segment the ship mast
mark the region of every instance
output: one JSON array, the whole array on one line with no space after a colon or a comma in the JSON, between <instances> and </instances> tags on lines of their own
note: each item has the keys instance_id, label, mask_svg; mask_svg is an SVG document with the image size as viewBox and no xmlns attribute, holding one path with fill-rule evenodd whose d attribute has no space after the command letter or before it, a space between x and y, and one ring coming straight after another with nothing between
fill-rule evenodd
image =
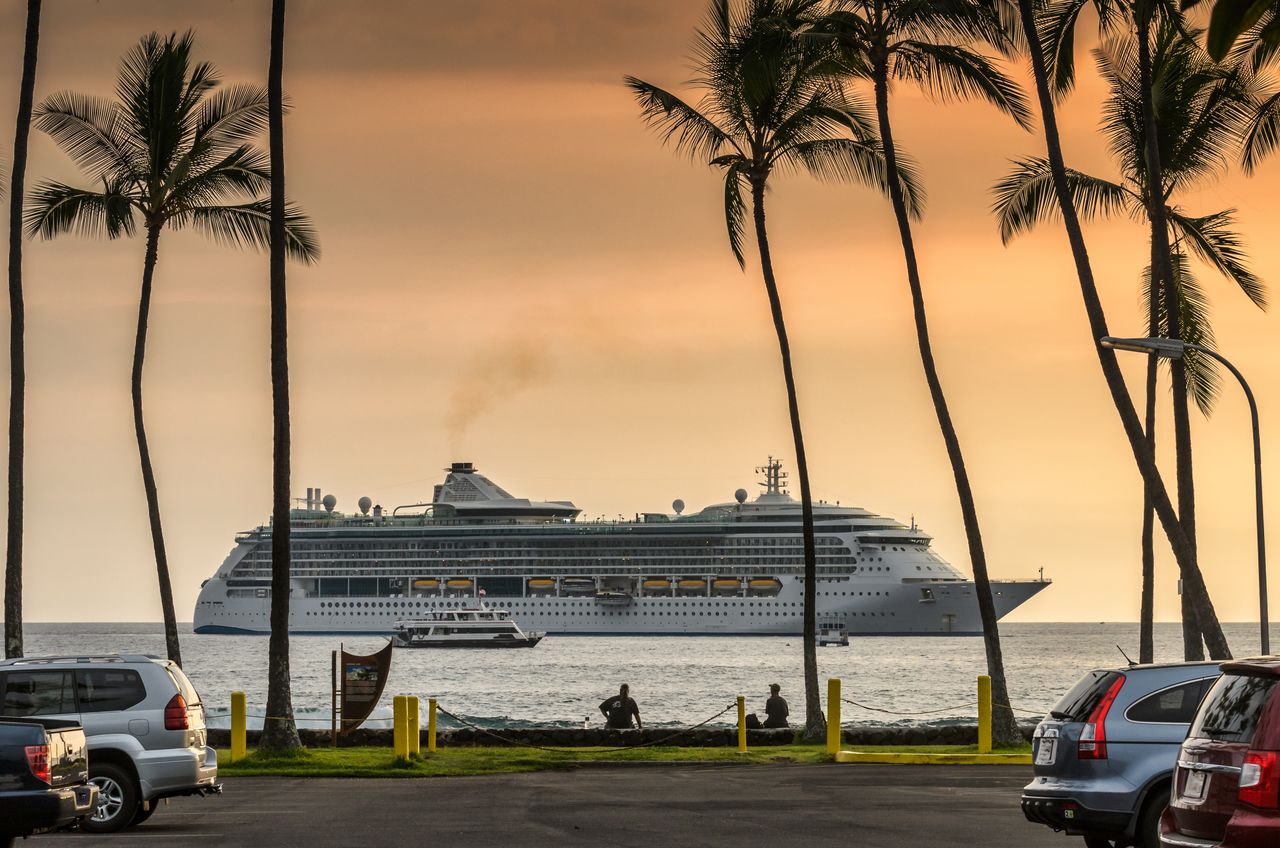
<instances>
[{"instance_id":1,"label":"ship mast","mask_svg":"<svg viewBox=\"0 0 1280 848\"><path fill-rule=\"evenodd\" d=\"M759 484L766 489L765 494L774 495L786 494L786 490L783 486L788 477L787 473L781 470L781 461L770 456L765 466L755 468L756 472L765 476L765 481Z\"/></svg>"}]
</instances>

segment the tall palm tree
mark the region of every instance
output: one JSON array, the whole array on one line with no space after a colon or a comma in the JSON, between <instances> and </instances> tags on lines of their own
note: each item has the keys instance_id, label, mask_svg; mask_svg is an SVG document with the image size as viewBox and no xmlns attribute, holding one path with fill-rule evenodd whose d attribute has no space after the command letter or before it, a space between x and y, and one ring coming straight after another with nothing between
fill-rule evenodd
<instances>
[{"instance_id":1,"label":"tall palm tree","mask_svg":"<svg viewBox=\"0 0 1280 848\"><path fill-rule=\"evenodd\" d=\"M24 654L22 590L24 479L25 395L25 311L22 275L22 218L25 177L38 48L41 0L28 0L24 49L10 186L9 249L8 275L10 314L10 373L11 377L8 456L8 521L5 581L4 636L6 658L19 657Z\"/></svg>"},{"instance_id":2,"label":"tall palm tree","mask_svg":"<svg viewBox=\"0 0 1280 848\"><path fill-rule=\"evenodd\" d=\"M745 268L744 243L749 209L744 194L749 194L760 263L780 352L801 493L804 552L804 667L806 694L806 735L818 735L824 726L818 687L815 640L816 554L809 475L788 337L766 229L765 199L769 178L776 171L804 170L820 178L857 181L888 192L888 166L866 107L849 93L831 67L827 48L792 37L792 32L814 21L818 7L816 0L746 0L735 10L729 0L712 0L708 23L695 36L695 83L703 92L697 107L661 88L630 76L626 80L641 107L645 120L681 153L720 169L724 175L724 206L730 247L740 266ZM904 172L900 187L909 211L916 215L921 197L909 172Z\"/></svg>"},{"instance_id":3,"label":"tall palm tree","mask_svg":"<svg viewBox=\"0 0 1280 848\"><path fill-rule=\"evenodd\" d=\"M1034 0L1017 0L1018 20L1026 42L1040 108L1051 184L1046 187L1046 202L1056 202L1061 214L1076 270L1088 322L1091 344L1096 352L1103 375L1145 485L1152 499L1157 517L1167 536L1180 569L1185 574L1183 590L1200 602L1208 602L1207 590L1198 569L1193 569L1194 552L1160 476L1154 455L1123 379L1114 351L1101 346L1099 340L1109 333L1074 201L1071 192L1057 124L1053 92L1037 25ZM1219 628L1217 634L1207 634L1208 648L1215 659L1230 658L1230 650Z\"/></svg>"},{"instance_id":4,"label":"tall palm tree","mask_svg":"<svg viewBox=\"0 0 1280 848\"><path fill-rule=\"evenodd\" d=\"M291 569L290 456L291 435L288 381L286 271L287 203L285 192L283 128L284 101L282 84L285 13L285 0L273 0L268 78L270 181L270 259L271 359L273 426L272 592L271 597L267 712L260 746L269 751L301 747L292 708L289 644L290 573Z\"/></svg>"},{"instance_id":5,"label":"tall palm tree","mask_svg":"<svg viewBox=\"0 0 1280 848\"><path fill-rule=\"evenodd\" d=\"M36 110L36 126L58 143L101 188L90 190L52 181L41 182L33 191L25 218L28 233L49 239L69 233L114 238L134 235L140 221L146 237L131 381L134 422L163 610L168 657L179 664L181 657L156 486L143 419L142 378L154 273L162 230L191 227L229 246L263 249L270 244L270 200L260 197L270 184L269 162L248 141L262 131L267 117L267 95L259 85L237 85L219 89L220 77L212 64L192 61L193 33L146 36L123 57L114 101L66 92L50 95ZM319 250L311 223L297 208L287 209L286 250L300 261L313 262Z\"/></svg>"},{"instance_id":6,"label":"tall palm tree","mask_svg":"<svg viewBox=\"0 0 1280 848\"><path fill-rule=\"evenodd\" d=\"M1173 5L1157 0L1057 0L1045 7L1041 22L1041 35L1058 93L1069 91L1074 81L1074 29L1084 6L1092 4L1098 13L1099 28L1105 35L1132 29L1138 46L1138 71L1147 164L1144 171L1150 185L1146 196L1156 198L1163 183L1162 165L1158 143L1158 121L1153 102L1151 44L1152 27L1164 20L1183 25L1182 17ZM1179 568L1185 584L1189 569L1199 571L1195 524L1195 493L1186 365L1181 359L1170 362L1174 396L1173 409L1178 508L1178 515L1189 544L1189 562ZM1151 232L1153 267L1168 317L1167 337L1181 340L1182 332L1172 275L1173 261L1168 222L1163 204L1154 203L1146 210ZM1207 601L1183 593L1182 600L1185 659L1204 659L1202 639L1223 640L1216 616ZM1150 434L1147 441L1154 445L1154 432Z\"/></svg>"},{"instance_id":7,"label":"tall palm tree","mask_svg":"<svg viewBox=\"0 0 1280 848\"><path fill-rule=\"evenodd\" d=\"M1029 113L1020 91L987 57L965 45L983 39L1006 45L1007 39L995 8L970 0L837 0L832 10L814 28L814 35L830 37L838 59L855 76L869 79L873 86L879 136L889 174L889 194L902 245L922 365L952 470L965 527L984 635L987 663L996 703L1009 704L998 625L975 502L958 436L937 370L929 333L923 290L915 249L910 213L901 188L900 169L911 167L896 148L890 117L890 84L901 81L919 84L927 94L946 99L981 97L1025 127L1029 126ZM1008 708L997 711L994 732L998 744L1011 745L1021 739L1014 714Z\"/></svg>"},{"instance_id":8,"label":"tall palm tree","mask_svg":"<svg viewBox=\"0 0 1280 848\"><path fill-rule=\"evenodd\" d=\"M1119 214L1142 221L1153 202L1163 205L1175 235L1172 274L1183 339L1213 347L1213 338L1206 298L1188 264L1187 250L1231 280L1261 309L1267 304L1263 284L1248 268L1238 234L1233 230L1234 209L1196 217L1175 204L1175 198L1185 187L1198 186L1227 168L1228 159L1258 101L1248 75L1216 66L1172 21L1158 27L1152 58L1154 105L1163 120L1157 125L1163 181L1159 198L1151 199L1147 171L1146 136L1135 38L1128 36L1116 39L1094 54L1111 92L1104 106L1103 132L1123 175L1119 183L1069 170L1066 177L1077 207L1088 218ZM1039 158L1022 161L996 188L996 209L1005 241L1056 212L1046 190L1051 181L1048 162ZM1140 634L1140 662L1154 660L1152 628L1153 583L1152 513L1144 513L1142 619ZM1187 391L1207 416L1218 390L1218 375L1210 360L1191 351L1186 358ZM1142 291L1148 317L1148 333L1156 337L1169 333L1167 299L1161 295L1162 282L1153 272L1159 261L1153 238L1151 245L1152 264L1144 275ZM1155 362L1148 362L1146 426L1148 444L1154 446L1155 404Z\"/></svg>"}]
</instances>

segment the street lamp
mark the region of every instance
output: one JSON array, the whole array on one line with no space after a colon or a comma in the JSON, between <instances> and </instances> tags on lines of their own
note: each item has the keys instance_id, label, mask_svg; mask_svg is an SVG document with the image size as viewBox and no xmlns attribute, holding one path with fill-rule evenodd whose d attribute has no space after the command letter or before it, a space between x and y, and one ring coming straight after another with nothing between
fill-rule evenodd
<instances>
[{"instance_id":1,"label":"street lamp","mask_svg":"<svg viewBox=\"0 0 1280 848\"><path fill-rule=\"evenodd\" d=\"M1197 351L1219 362L1233 374L1242 387L1250 409L1253 435L1257 537L1261 651L1265 655L1270 654L1263 500L1261 446L1257 406L1253 393L1241 373L1227 360L1215 351L1196 344L1165 338L1120 338L1107 336L1098 340L1102 347L1106 348L1152 354L1169 359L1181 359L1188 350Z\"/></svg>"}]
</instances>

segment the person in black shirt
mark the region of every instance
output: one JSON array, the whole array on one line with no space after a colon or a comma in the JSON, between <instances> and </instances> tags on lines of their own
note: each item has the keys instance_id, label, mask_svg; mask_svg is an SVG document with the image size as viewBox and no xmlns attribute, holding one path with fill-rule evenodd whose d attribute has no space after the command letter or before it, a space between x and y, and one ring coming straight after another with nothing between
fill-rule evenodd
<instances>
[{"instance_id":1,"label":"person in black shirt","mask_svg":"<svg viewBox=\"0 0 1280 848\"><path fill-rule=\"evenodd\" d=\"M786 700L780 696L780 685L775 683L770 685L771 694L766 703L765 710L767 717L764 723L764 728L788 728L789 707Z\"/></svg>"},{"instance_id":2,"label":"person in black shirt","mask_svg":"<svg viewBox=\"0 0 1280 848\"><path fill-rule=\"evenodd\" d=\"M629 688L628 684L622 684L618 696L609 698L600 704L600 710L607 720L607 727L617 729L627 729L632 727L632 717L634 717L636 727L642 728L642 724L636 701L629 696Z\"/></svg>"}]
</instances>

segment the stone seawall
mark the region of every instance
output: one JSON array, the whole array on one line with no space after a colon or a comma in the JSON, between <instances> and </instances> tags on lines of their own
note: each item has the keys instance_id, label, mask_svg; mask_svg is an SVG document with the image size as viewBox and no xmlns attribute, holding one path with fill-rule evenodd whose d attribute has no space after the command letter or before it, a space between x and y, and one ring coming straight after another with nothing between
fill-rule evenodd
<instances>
[{"instance_id":1,"label":"stone seawall","mask_svg":"<svg viewBox=\"0 0 1280 848\"><path fill-rule=\"evenodd\" d=\"M625 747L661 742L665 745L695 747L737 746L737 729L704 727L685 731L674 728L646 728L642 730L627 730L556 728L494 728L492 734L465 728L442 730L438 733L438 747L477 746L502 747L520 745L555 747ZM972 745L977 743L977 725L892 727L845 725L842 735L845 745ZM358 729L339 741L339 747L391 747L393 743L391 729ZM792 744L799 731L792 730L748 730L748 745L753 747ZM329 731L305 729L298 731L305 747L329 747ZM209 729L208 744L221 748L229 747L230 731L223 729ZM247 735L250 748L257 744L259 731L249 731ZM1024 725L1023 734L1029 740L1034 728ZM422 748L426 747L425 730Z\"/></svg>"}]
</instances>

